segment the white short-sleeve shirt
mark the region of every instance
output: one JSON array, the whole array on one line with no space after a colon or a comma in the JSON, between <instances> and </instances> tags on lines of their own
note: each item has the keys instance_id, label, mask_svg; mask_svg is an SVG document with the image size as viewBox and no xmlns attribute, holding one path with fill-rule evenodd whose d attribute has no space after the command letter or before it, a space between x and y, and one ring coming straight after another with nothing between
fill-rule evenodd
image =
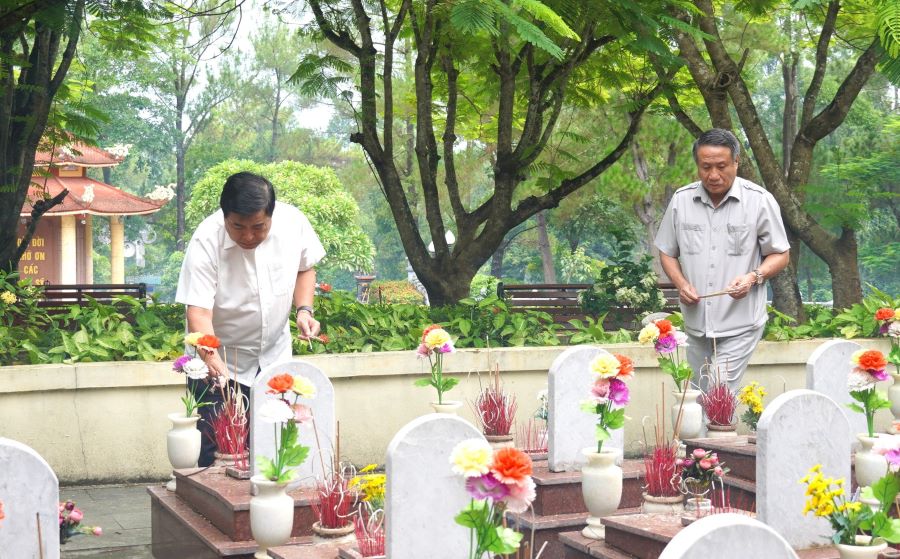
<instances>
[{"instance_id":1,"label":"white short-sleeve shirt","mask_svg":"<svg viewBox=\"0 0 900 559\"><path fill-rule=\"evenodd\" d=\"M301 211L288 204L276 202L269 234L263 242L252 250L244 250L232 240L226 231L223 213L219 210L205 219L194 233L186 250L176 293L176 302L211 310L214 331L221 342L220 354L236 380L244 385L251 385L258 369L291 357L291 340L289 326L293 293L298 272L310 269L324 257L325 251L309 221Z\"/></svg>"}]
</instances>

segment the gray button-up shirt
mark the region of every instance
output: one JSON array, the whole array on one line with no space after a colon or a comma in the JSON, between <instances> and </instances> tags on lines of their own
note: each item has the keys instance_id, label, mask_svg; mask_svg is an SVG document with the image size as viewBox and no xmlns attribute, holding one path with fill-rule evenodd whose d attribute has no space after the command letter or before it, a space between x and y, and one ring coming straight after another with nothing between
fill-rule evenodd
<instances>
[{"instance_id":1,"label":"gray button-up shirt","mask_svg":"<svg viewBox=\"0 0 900 559\"><path fill-rule=\"evenodd\" d=\"M738 275L748 273L757 268L765 256L790 250L778 205L772 195L762 187L738 177L718 207L714 207L707 192L699 181L683 187L676 191L665 213L655 240L656 247L665 254L679 260L682 272L700 295L722 290ZM738 300L726 295L704 299L694 305L681 305L686 330L693 335L711 337L734 336L763 325L767 321L766 288L753 286L747 296Z\"/></svg>"}]
</instances>

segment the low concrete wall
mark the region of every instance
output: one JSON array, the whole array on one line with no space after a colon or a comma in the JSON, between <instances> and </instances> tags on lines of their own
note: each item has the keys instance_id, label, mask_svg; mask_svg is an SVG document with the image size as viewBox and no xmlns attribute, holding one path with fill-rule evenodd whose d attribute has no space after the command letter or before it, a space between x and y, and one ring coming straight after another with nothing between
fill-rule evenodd
<instances>
[{"instance_id":1,"label":"low concrete wall","mask_svg":"<svg viewBox=\"0 0 900 559\"><path fill-rule=\"evenodd\" d=\"M179 410L184 378L171 372L171 363L123 362L62 365L0 367L0 381L4 388L0 398L0 435L30 445L48 461L64 484L114 482L164 479L170 468L166 457L165 434L172 427L166 415ZM412 351L362 354L319 355L304 358L324 370L334 381L340 425L342 455L356 464L383 463L385 449L396 431L411 419L431 411L434 389L413 387L414 380L427 372L427 363L417 359ZM520 421L538 409L537 392L546 387L548 368L564 347L461 350L445 359L446 372L459 376L461 382L449 395L450 399L474 400L490 366L498 363L506 386L518 396ZM632 402L627 408L626 453L640 453L643 418L655 418L662 393L666 397L664 412L668 426L672 381L660 371L651 348L634 344L603 346L635 360L636 378L631 382ZM768 401L781 391L805 387L805 361L822 340L806 340L787 343L762 342L754 355L744 381L757 380L769 389ZM862 345L888 350L887 340L864 340ZM889 410L881 410L878 417L880 427L886 427L891 419ZM460 415L473 422L472 412L467 404ZM647 419L646 434L652 438L652 423Z\"/></svg>"}]
</instances>

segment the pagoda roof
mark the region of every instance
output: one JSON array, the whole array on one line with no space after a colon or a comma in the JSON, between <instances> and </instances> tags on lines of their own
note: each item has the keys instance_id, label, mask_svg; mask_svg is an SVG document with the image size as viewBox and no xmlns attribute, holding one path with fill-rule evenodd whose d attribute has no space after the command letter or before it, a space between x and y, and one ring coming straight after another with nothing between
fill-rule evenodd
<instances>
[{"instance_id":1,"label":"pagoda roof","mask_svg":"<svg viewBox=\"0 0 900 559\"><path fill-rule=\"evenodd\" d=\"M86 177L60 177L53 175L32 177L32 184L29 188L28 196L20 214L23 218L30 216L32 209L31 200L43 197L44 193L43 185L46 180L46 192L52 198L66 188L69 192L62 203L52 208L43 215L78 215L82 214L101 215L146 215L158 212L168 200L153 200L137 196L102 182ZM87 192L87 200L83 199Z\"/></svg>"},{"instance_id":2,"label":"pagoda roof","mask_svg":"<svg viewBox=\"0 0 900 559\"><path fill-rule=\"evenodd\" d=\"M45 167L50 165L59 166L102 167L113 167L124 161L125 155L117 155L98 147L76 142L65 146L54 147L52 154L48 151L38 150L35 156L35 166L41 166Z\"/></svg>"}]
</instances>

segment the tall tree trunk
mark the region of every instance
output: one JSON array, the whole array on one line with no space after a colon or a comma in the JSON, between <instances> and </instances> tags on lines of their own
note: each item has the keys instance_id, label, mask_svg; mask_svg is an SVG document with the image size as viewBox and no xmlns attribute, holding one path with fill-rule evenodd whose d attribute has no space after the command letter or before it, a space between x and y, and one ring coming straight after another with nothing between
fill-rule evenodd
<instances>
[{"instance_id":1,"label":"tall tree trunk","mask_svg":"<svg viewBox=\"0 0 900 559\"><path fill-rule=\"evenodd\" d=\"M550 244L545 213L545 210L537 213L538 233L538 241L542 262L544 281L546 283L557 283L557 279Z\"/></svg>"},{"instance_id":2,"label":"tall tree trunk","mask_svg":"<svg viewBox=\"0 0 900 559\"><path fill-rule=\"evenodd\" d=\"M505 253L508 247L508 243L504 241L504 242L500 244L492 256L491 261L491 275L502 280L503 264Z\"/></svg>"},{"instance_id":3,"label":"tall tree trunk","mask_svg":"<svg viewBox=\"0 0 900 559\"><path fill-rule=\"evenodd\" d=\"M855 230L843 229L842 234L833 252L827 260L832 279L833 309L846 309L860 301L861 287L861 281L858 263L858 248Z\"/></svg>"},{"instance_id":4,"label":"tall tree trunk","mask_svg":"<svg viewBox=\"0 0 900 559\"><path fill-rule=\"evenodd\" d=\"M278 133L278 126L281 101L281 78L278 72L276 70L276 89L275 94L274 107L271 124L271 130L269 151L268 162L274 162L276 158L276 152Z\"/></svg>"}]
</instances>

